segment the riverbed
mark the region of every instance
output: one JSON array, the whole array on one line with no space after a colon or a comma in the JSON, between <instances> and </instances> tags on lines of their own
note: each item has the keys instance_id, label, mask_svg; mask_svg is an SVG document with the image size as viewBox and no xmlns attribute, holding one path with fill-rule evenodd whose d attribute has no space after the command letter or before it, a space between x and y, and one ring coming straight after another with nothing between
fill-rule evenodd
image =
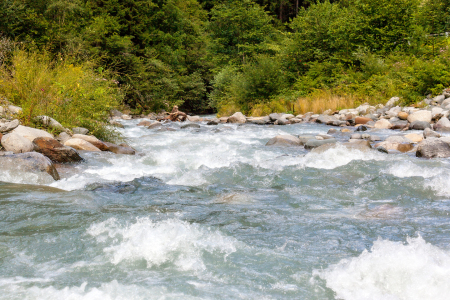
<instances>
[{"instance_id":1,"label":"riverbed","mask_svg":"<svg viewBox=\"0 0 450 300\"><path fill-rule=\"evenodd\" d=\"M269 139L280 134L325 134L331 127L315 124L299 124L284 126L269 126L222 124L211 127L202 122L200 128L181 129L179 123L165 124L162 130L136 126L140 120L122 121L124 128L119 129L129 145L137 150L137 156L127 156L104 152L81 152L84 162L78 165L58 167L62 180L55 182L50 176L6 170L0 172L0 299L352 299L450 299L450 159L425 160L406 154L387 154L376 151L364 152L338 147L314 154L301 147L265 147ZM382 131L372 132L383 137L393 132ZM336 139L344 141L349 137L338 133Z\"/></svg>"}]
</instances>

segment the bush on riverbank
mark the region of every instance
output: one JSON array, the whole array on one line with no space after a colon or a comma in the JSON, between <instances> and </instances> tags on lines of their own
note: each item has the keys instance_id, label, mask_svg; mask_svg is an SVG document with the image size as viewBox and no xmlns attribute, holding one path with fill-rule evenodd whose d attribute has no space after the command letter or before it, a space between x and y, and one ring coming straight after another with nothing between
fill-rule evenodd
<instances>
[{"instance_id":1,"label":"bush on riverbank","mask_svg":"<svg viewBox=\"0 0 450 300\"><path fill-rule=\"evenodd\" d=\"M22 107L23 111L21 118L24 125L32 125L34 117L41 115L47 115L60 122L66 128L79 127L84 127L89 129L91 133L104 140L108 140L114 137L114 132L106 127L110 110L118 106L123 98L123 90L118 87L116 82L111 78L109 73L101 69L94 70L91 62L73 63L70 58L61 57L54 59L46 53L29 52L22 50L17 50L12 53L10 65L3 65L0 69L0 93L16 105Z\"/></svg>"}]
</instances>

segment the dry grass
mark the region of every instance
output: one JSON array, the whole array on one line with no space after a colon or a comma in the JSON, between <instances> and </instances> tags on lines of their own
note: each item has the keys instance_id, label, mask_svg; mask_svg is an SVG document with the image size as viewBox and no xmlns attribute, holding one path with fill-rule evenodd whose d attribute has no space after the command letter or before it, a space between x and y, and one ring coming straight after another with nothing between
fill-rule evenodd
<instances>
[{"instance_id":1,"label":"dry grass","mask_svg":"<svg viewBox=\"0 0 450 300\"><path fill-rule=\"evenodd\" d=\"M333 94L332 92L328 91L320 91L313 94L308 97L304 97L298 98L294 104L294 109L295 113L299 114L303 114L307 112L322 113L328 109L335 110L339 110L347 108L353 108L359 105L367 100L358 98L352 95L345 95L345 96Z\"/></svg>"}]
</instances>

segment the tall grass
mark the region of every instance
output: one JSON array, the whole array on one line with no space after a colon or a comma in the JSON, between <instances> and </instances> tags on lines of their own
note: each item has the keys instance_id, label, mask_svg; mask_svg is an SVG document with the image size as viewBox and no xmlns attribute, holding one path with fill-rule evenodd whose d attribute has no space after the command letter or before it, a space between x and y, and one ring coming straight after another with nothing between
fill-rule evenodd
<instances>
[{"instance_id":1,"label":"tall grass","mask_svg":"<svg viewBox=\"0 0 450 300\"><path fill-rule=\"evenodd\" d=\"M52 59L47 53L28 52L21 50L15 50L12 56L11 63L0 67L0 93L16 105L22 107L24 113L19 117L27 125L33 125L34 116L43 115L51 116L65 127L70 128L80 126L88 128L92 134L106 140L114 138L114 133L106 127L110 110L120 104L123 99L123 92L113 80L109 79L109 75L100 69L95 71L91 62L85 62L76 64L65 58Z\"/></svg>"}]
</instances>

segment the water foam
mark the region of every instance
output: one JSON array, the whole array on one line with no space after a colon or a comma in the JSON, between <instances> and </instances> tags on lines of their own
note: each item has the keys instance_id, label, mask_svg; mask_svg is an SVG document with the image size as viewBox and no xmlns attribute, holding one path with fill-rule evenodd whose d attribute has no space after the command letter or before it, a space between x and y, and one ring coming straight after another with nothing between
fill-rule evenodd
<instances>
[{"instance_id":1,"label":"water foam","mask_svg":"<svg viewBox=\"0 0 450 300\"><path fill-rule=\"evenodd\" d=\"M230 254L236 251L236 239L225 236L218 231L213 231L209 229L205 229L196 224L192 224L176 219L170 219L158 222L154 222L147 218L138 218L136 222L132 224L121 225L114 217L104 222L91 225L87 232L90 235L96 238L99 243L111 244L103 249L112 264L118 264L125 261L132 261L145 260L147 263L147 267L158 266L164 263L169 263L174 264L180 271L195 270L204 270L206 267L202 257L205 251L212 254L220 254L225 259Z\"/></svg>"},{"instance_id":2,"label":"water foam","mask_svg":"<svg viewBox=\"0 0 450 300\"><path fill-rule=\"evenodd\" d=\"M344 260L321 271L316 270L313 274L325 280L327 287L331 288L339 299L354 300L416 300L430 299L437 300L450 299L450 285L448 279L450 275L450 252L441 249L428 243L420 237L408 239L406 244L379 239L375 242L370 251L365 250L359 257Z\"/></svg>"}]
</instances>

